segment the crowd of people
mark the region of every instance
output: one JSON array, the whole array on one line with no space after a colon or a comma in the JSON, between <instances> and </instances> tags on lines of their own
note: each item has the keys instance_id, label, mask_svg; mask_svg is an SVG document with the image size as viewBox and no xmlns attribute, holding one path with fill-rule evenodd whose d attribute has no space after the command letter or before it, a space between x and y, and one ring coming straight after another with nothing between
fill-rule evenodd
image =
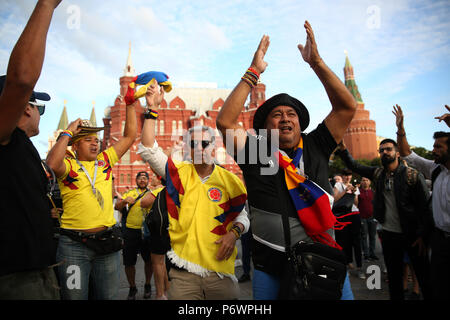
<instances>
[{"instance_id":1,"label":"crowd of people","mask_svg":"<svg viewBox=\"0 0 450 320\"><path fill-rule=\"evenodd\" d=\"M263 36L248 68L220 110L216 124L228 151L242 170L244 181L222 167L214 159L215 129L205 126L191 127L183 137L184 159L178 159L164 153L155 138L155 121L165 92L171 91L166 76L156 77L145 84L142 95L146 101L145 117L137 152L150 169L136 174L136 187L115 199L112 168L130 148L137 139L136 102L136 86L129 86L126 95L120 98L126 106L126 118L122 138L101 152L98 134L102 129L81 118L71 122L43 161L29 138L39 133L39 121L50 95L33 91L43 65L47 34L54 11L62 0L39 0L10 57L6 76L0 77L0 163L4 173L0 185L6 194L0 206L0 299L64 299L68 300L117 299L122 261L130 288L128 299L136 299L136 265L138 254L143 258L145 279L144 298L150 300L152 276L155 282L157 300L235 300L239 298L238 282L252 281L253 299L289 299L293 273L287 272L291 263L291 243L318 243L338 250L345 258L347 270L356 268L358 278L364 279L363 260L380 260L375 251L377 228L380 228L382 251L387 273L390 300L404 299L406 262L417 281L415 293L426 299L449 299L450 271L450 132L434 132L433 160L424 159L412 151L407 141L402 107L393 106L398 137L381 141L379 149L382 166L366 166L353 159L343 142L344 135L356 111L356 102L351 93L320 56L310 23L305 21L306 43L298 45L299 53L323 85L332 107L325 119L312 131L305 133L310 121L308 109L301 101L285 93L278 94L265 101L256 111L253 121L254 132L246 131L238 120L250 92L268 66L264 59L270 45L269 36ZM333 154L342 158L347 168L329 182L329 160ZM240 238L243 244L244 275L237 280L235 273L236 243ZM339 300L355 299L347 271L339 284ZM163 187L149 190L150 170L160 177ZM450 112L436 118L450 126ZM358 187L351 179L354 172L362 177ZM121 218L115 219L114 210L121 211ZM431 180L431 191L427 186L426 179ZM250 256L253 268L250 273Z\"/></svg>"}]
</instances>

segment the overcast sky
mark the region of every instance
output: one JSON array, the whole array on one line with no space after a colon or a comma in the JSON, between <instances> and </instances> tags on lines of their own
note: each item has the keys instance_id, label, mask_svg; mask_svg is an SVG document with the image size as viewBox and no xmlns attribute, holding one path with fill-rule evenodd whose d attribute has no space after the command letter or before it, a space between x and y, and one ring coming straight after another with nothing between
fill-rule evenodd
<instances>
[{"instance_id":1,"label":"overcast sky","mask_svg":"<svg viewBox=\"0 0 450 320\"><path fill-rule=\"evenodd\" d=\"M445 112L444 104L450 104L450 19L450 1L428 1L410 0L381 1L349 0L329 1L271 0L185 1L181 0L153 1L143 0L63 1L55 12L48 36L46 55L43 70L35 89L48 92L52 98L41 121L40 134L32 140L43 157L47 150L48 138L56 128L66 99L70 122L78 117L89 119L94 100L98 125L102 122L104 109L112 104L119 91L119 79L123 74L128 52L128 43L132 42L132 59L137 74L152 70L164 71L174 84L186 82L208 82L217 83L218 88L233 88L249 65L255 50L264 33L270 36L271 44L265 59L269 65L260 80L267 85L266 98L281 92L286 92L300 99L310 110L311 124L307 131L317 126L332 109L322 84L302 58L296 44L305 43L306 36L303 26L305 20L309 20L314 30L320 55L332 70L344 81L345 49L353 66L357 85L370 116L377 124L377 136L395 137L395 119L391 111L394 104L402 105L405 115L405 126L410 144L431 149L433 144L432 133L439 130L448 131L447 126L433 118ZM35 0L2 0L0 11L0 73L5 73L12 48L20 35L35 5Z\"/></svg>"}]
</instances>

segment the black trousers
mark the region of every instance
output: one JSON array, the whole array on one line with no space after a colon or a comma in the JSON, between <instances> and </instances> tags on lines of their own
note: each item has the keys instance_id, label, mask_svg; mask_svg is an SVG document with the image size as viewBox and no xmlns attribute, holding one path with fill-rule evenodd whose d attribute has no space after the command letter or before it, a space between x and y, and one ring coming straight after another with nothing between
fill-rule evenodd
<instances>
[{"instance_id":1,"label":"black trousers","mask_svg":"<svg viewBox=\"0 0 450 320\"><path fill-rule=\"evenodd\" d=\"M243 234L241 238L242 252L242 256L243 268L244 274L250 274L251 267L250 263L251 257L251 241L252 235L251 228L250 228L247 233Z\"/></svg>"},{"instance_id":2,"label":"black trousers","mask_svg":"<svg viewBox=\"0 0 450 320\"><path fill-rule=\"evenodd\" d=\"M419 286L425 299L430 299L430 279L429 275L430 269L430 264L427 256L419 256L418 251L418 246L412 247L412 245L417 239L405 236L403 233L397 233L384 230L382 232L382 246L385 264L387 269L389 285L390 300L404 300L403 279L404 253L406 252L410 259L419 284Z\"/></svg>"},{"instance_id":3,"label":"black trousers","mask_svg":"<svg viewBox=\"0 0 450 320\"><path fill-rule=\"evenodd\" d=\"M431 244L432 255L431 253L431 282L433 293L432 298L442 300L450 300L450 235L445 233L435 227L432 237Z\"/></svg>"},{"instance_id":4,"label":"black trousers","mask_svg":"<svg viewBox=\"0 0 450 320\"><path fill-rule=\"evenodd\" d=\"M347 259L347 263L351 263L353 260L353 252L355 257L356 265L358 268L362 268L362 261L361 238L361 221L360 214L355 214L339 219L340 222L352 222L341 230L335 230L335 234L336 242L342 247Z\"/></svg>"}]
</instances>

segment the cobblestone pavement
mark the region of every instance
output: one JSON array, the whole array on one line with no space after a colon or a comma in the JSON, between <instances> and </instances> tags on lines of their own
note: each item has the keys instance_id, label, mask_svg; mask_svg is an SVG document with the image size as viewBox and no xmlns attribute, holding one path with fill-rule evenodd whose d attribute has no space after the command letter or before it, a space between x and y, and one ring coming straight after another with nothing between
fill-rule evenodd
<instances>
[{"instance_id":1,"label":"cobblestone pavement","mask_svg":"<svg viewBox=\"0 0 450 320\"><path fill-rule=\"evenodd\" d=\"M355 270L349 270L350 281L355 300L389 300L387 276L383 271L384 267L383 263L383 258L381 250L381 246L377 238L376 249L376 254L380 259L377 261L363 261L363 265L362 269L367 272L366 279L359 279ZM136 282L138 290L136 297L139 300L143 300L144 284L143 261L138 256L138 261L136 267ZM240 290L240 300L252 300L252 288L251 281L239 284ZM125 275L124 268L122 268L121 275L119 295L119 300L126 300L129 289ZM241 252L240 241L238 241L238 257L236 265L236 276L239 277L243 273L240 258ZM152 278L152 295L151 300L155 299L155 288ZM375 277L380 276L378 283Z\"/></svg>"}]
</instances>

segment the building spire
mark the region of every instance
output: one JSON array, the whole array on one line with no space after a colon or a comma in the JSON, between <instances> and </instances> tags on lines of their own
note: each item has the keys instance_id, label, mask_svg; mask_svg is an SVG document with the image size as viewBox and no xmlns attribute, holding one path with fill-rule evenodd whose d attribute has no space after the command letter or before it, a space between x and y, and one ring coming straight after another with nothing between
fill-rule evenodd
<instances>
[{"instance_id":1,"label":"building spire","mask_svg":"<svg viewBox=\"0 0 450 320\"><path fill-rule=\"evenodd\" d=\"M131 77L135 76L135 70L133 66L133 64L131 58L131 42L130 40L129 45L128 56L126 64L124 71L124 76L131 76Z\"/></svg>"},{"instance_id":2,"label":"building spire","mask_svg":"<svg viewBox=\"0 0 450 320\"><path fill-rule=\"evenodd\" d=\"M62 130L62 131L67 129L68 125L68 119L66 107L67 100L64 100L64 106L63 111L60 118L57 129L55 130Z\"/></svg>"},{"instance_id":3,"label":"building spire","mask_svg":"<svg viewBox=\"0 0 450 320\"><path fill-rule=\"evenodd\" d=\"M96 127L97 126L96 122L95 109L95 101L93 101L93 106L90 118L89 120L92 126Z\"/></svg>"},{"instance_id":4,"label":"building spire","mask_svg":"<svg viewBox=\"0 0 450 320\"><path fill-rule=\"evenodd\" d=\"M355 81L353 69L353 67L350 62L348 57L348 53L347 50L343 50L346 56L344 69L345 83L345 84L348 89L352 94L358 103L363 103L362 99Z\"/></svg>"}]
</instances>

